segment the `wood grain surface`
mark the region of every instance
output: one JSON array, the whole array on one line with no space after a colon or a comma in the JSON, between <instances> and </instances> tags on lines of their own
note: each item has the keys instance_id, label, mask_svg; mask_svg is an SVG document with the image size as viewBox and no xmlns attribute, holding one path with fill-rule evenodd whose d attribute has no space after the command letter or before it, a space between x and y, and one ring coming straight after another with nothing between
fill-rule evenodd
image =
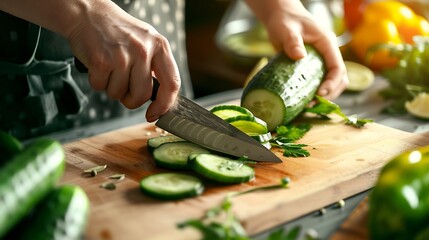
<instances>
[{"instance_id":1,"label":"wood grain surface","mask_svg":"<svg viewBox=\"0 0 429 240\"><path fill-rule=\"evenodd\" d=\"M228 192L245 190L253 187L275 184L283 177L289 176L292 181L287 189L282 189L251 193L234 198L233 209L249 234L255 234L273 227L368 189L372 187L382 166L394 156L404 151L429 144L429 137L405 132L374 123L369 124L360 130L332 120L330 121L312 121L313 127L300 142L306 144L311 156L304 158L285 158L277 148L272 151L284 160L281 164L255 164L256 178L248 183L233 185L220 185L206 181L206 189L202 196L178 201L162 201L150 198L142 194L139 188L139 181L145 176L156 173L170 171L155 166L146 144L148 139L159 135L161 131L152 124L140 124L69 143L64 145L67 159L66 172L61 182L81 185L89 196L91 203L91 210L85 239L199 239L199 233L192 229L178 229L177 224L191 218L201 217L206 210L219 204ZM118 173L125 173L126 179L118 183L115 190L100 189L100 184L109 181L107 177ZM107 164L107 169L94 177L86 177L82 175L82 170L98 165Z\"/></svg>"}]
</instances>

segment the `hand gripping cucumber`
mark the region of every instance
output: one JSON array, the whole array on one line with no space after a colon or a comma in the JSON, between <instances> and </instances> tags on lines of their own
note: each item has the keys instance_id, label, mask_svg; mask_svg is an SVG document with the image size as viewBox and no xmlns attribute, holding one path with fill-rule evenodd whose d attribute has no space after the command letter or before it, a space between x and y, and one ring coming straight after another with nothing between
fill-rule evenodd
<instances>
[{"instance_id":1,"label":"hand gripping cucumber","mask_svg":"<svg viewBox=\"0 0 429 240\"><path fill-rule=\"evenodd\" d=\"M24 221L20 225L18 231L20 232L14 238L18 240L25 240L29 239L36 240L77 240L82 239L86 227L89 211L89 201L87 196L83 189L78 186L72 185L62 185L51 190L48 194L36 207L35 211Z\"/></svg>"},{"instance_id":2,"label":"hand gripping cucumber","mask_svg":"<svg viewBox=\"0 0 429 240\"><path fill-rule=\"evenodd\" d=\"M20 152L7 161L0 170L0 204L1 208L0 215L0 239L16 224L31 211L34 206L50 191L63 174L65 166L65 157L64 152L60 143L50 139L42 138L34 141Z\"/></svg>"}]
</instances>

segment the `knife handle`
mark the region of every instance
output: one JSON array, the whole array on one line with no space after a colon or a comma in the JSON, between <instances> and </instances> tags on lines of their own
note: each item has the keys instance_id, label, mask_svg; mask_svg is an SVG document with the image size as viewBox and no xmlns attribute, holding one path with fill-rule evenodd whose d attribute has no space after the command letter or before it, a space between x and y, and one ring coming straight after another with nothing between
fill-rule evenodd
<instances>
[{"instance_id":1,"label":"knife handle","mask_svg":"<svg viewBox=\"0 0 429 240\"><path fill-rule=\"evenodd\" d=\"M77 70L82 73L88 73L88 69L78 58L74 57L74 64ZM151 77L153 78L153 83L151 99L153 102L156 98L156 97L159 87L159 82L155 77Z\"/></svg>"}]
</instances>

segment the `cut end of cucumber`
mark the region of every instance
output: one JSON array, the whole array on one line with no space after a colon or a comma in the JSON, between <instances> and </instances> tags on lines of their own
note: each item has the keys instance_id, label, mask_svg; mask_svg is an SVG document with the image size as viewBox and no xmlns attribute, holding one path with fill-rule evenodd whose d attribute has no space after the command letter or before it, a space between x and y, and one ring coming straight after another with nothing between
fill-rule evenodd
<instances>
[{"instance_id":1,"label":"cut end of cucumber","mask_svg":"<svg viewBox=\"0 0 429 240\"><path fill-rule=\"evenodd\" d=\"M262 120L267 123L267 127L270 132L275 131L276 127L282 125L284 120L283 116L287 115L286 114L286 110L282 98L276 94L266 89L254 89L246 94L241 104L241 105L249 110L258 118Z\"/></svg>"},{"instance_id":2,"label":"cut end of cucumber","mask_svg":"<svg viewBox=\"0 0 429 240\"><path fill-rule=\"evenodd\" d=\"M354 92L362 91L368 89L374 82L375 76L372 70L365 66L361 64L353 62L348 61L344 61L347 71L347 75L349 80L349 84L347 85L346 90Z\"/></svg>"},{"instance_id":3,"label":"cut end of cucumber","mask_svg":"<svg viewBox=\"0 0 429 240\"><path fill-rule=\"evenodd\" d=\"M189 197L193 197L201 194L204 190L203 184L200 179L193 176L187 174L177 173L160 173L158 174L154 174L146 177L141 180L140 185L142 192L150 196L155 198L169 200L180 199Z\"/></svg>"}]
</instances>

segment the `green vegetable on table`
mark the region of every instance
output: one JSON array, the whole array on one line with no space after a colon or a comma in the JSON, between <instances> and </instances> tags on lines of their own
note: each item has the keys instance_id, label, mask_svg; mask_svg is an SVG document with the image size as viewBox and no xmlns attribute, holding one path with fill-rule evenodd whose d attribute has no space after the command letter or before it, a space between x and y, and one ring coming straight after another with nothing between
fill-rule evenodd
<instances>
[{"instance_id":1,"label":"green vegetable on table","mask_svg":"<svg viewBox=\"0 0 429 240\"><path fill-rule=\"evenodd\" d=\"M2 158L0 172L0 239L71 239L81 239L86 225L89 207L89 202L85 193L80 187L71 185L57 185L65 170L65 155L61 144L54 139L44 138L35 139L24 146L20 141L10 134L0 131L0 150L7 154L7 158Z\"/></svg>"},{"instance_id":2,"label":"green vegetable on table","mask_svg":"<svg viewBox=\"0 0 429 240\"><path fill-rule=\"evenodd\" d=\"M3 166L0 170L0 204L2 210L0 212L0 237L4 235L28 213L53 187L63 174L65 166L65 156L62 147L57 141L43 138L34 141L27 147L11 157Z\"/></svg>"},{"instance_id":3,"label":"green vegetable on table","mask_svg":"<svg viewBox=\"0 0 429 240\"><path fill-rule=\"evenodd\" d=\"M369 209L368 214L369 232L372 239L420 239L429 239L429 162L429 146L418 148L414 150L405 152L397 156L390 161L382 168L377 182L369 197Z\"/></svg>"}]
</instances>

